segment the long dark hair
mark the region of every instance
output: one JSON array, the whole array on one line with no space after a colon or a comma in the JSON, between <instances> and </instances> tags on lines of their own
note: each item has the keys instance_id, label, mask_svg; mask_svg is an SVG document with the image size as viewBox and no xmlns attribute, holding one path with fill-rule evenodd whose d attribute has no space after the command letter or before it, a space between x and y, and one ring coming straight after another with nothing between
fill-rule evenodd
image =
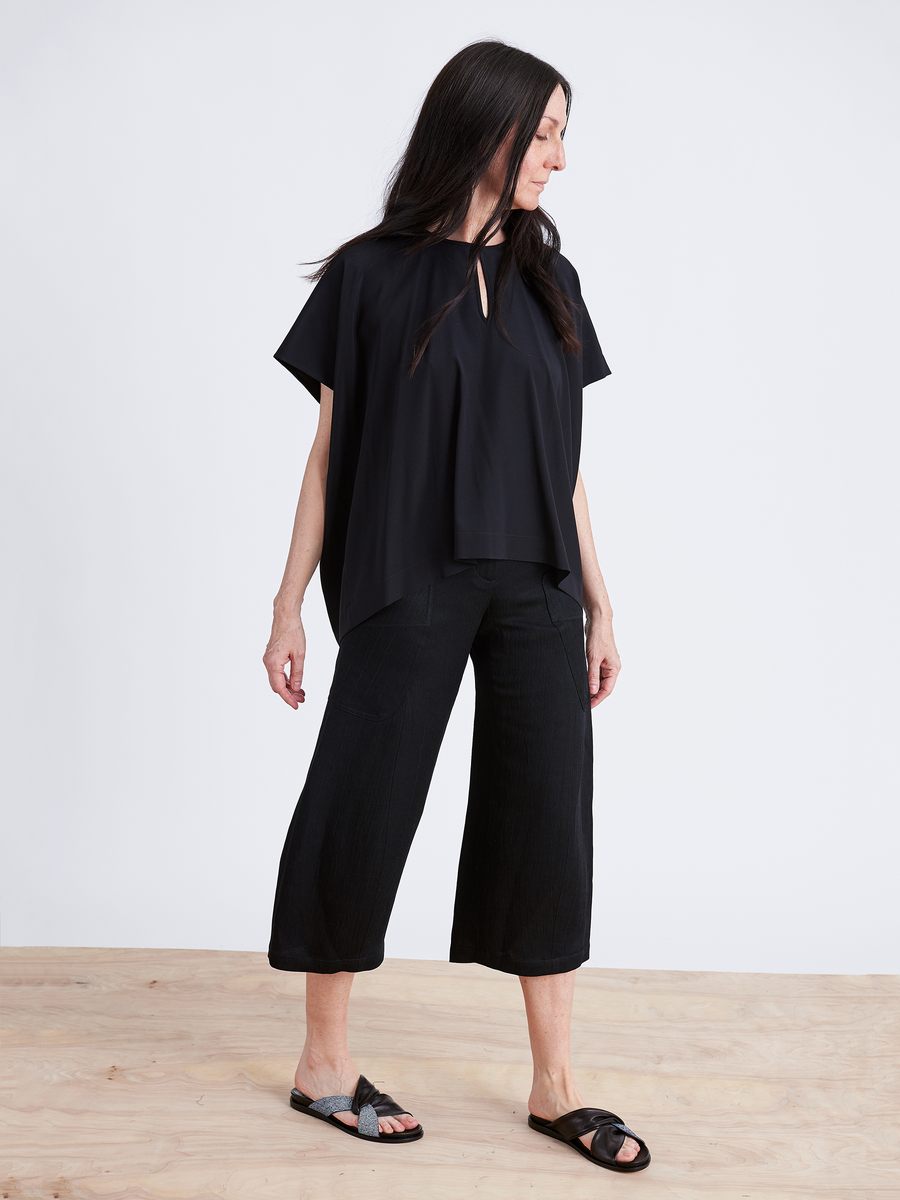
<instances>
[{"instance_id":1,"label":"long dark hair","mask_svg":"<svg viewBox=\"0 0 900 1200\"><path fill-rule=\"evenodd\" d=\"M478 255L501 224L507 238L498 271L494 304L499 327L506 337L499 302L514 259L522 277L544 307L566 354L581 350L569 298L556 282L555 269L561 243L556 225L544 210L512 210L517 177L550 98L558 84L565 93L567 117L571 104L571 86L559 72L543 60L499 40L482 40L466 46L445 64L428 90L405 152L393 170L386 189L382 219L376 226L344 243L306 277L315 283L339 253L355 244L393 235L412 235L405 253L413 254L444 239L464 222L476 187L507 137L513 133L502 196L469 250L465 279L458 294L424 322L418 333L409 375L413 374L437 326L454 309L474 282Z\"/></svg>"}]
</instances>

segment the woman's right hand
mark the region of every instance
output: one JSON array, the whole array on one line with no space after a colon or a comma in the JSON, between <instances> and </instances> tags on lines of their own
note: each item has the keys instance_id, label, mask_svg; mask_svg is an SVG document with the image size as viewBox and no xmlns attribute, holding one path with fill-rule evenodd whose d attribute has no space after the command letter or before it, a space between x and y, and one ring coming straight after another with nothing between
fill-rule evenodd
<instances>
[{"instance_id":1,"label":"woman's right hand","mask_svg":"<svg viewBox=\"0 0 900 1200\"><path fill-rule=\"evenodd\" d=\"M307 641L299 615L286 624L273 622L272 633L263 658L272 690L279 694L295 711L299 704L305 701L305 693L302 688L303 668ZM285 667L289 665L289 675L285 675Z\"/></svg>"},{"instance_id":2,"label":"woman's right hand","mask_svg":"<svg viewBox=\"0 0 900 1200\"><path fill-rule=\"evenodd\" d=\"M324 518L333 395L333 391L322 383L320 387L320 409L317 430L304 475L295 515L290 547L283 580L273 603L273 619L272 632L263 659L272 689L289 705L296 710L305 700L302 682L306 643L300 612L306 589L322 555L324 531ZM285 666L289 666L289 676L285 675Z\"/></svg>"}]
</instances>

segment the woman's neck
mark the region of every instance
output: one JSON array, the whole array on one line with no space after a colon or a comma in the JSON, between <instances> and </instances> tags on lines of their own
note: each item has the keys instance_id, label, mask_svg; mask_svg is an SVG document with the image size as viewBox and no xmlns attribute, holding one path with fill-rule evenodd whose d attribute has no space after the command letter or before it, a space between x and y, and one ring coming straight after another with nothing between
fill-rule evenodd
<instances>
[{"instance_id":1,"label":"woman's neck","mask_svg":"<svg viewBox=\"0 0 900 1200\"><path fill-rule=\"evenodd\" d=\"M472 243L487 222L494 207L496 200L486 206L476 203L478 198L476 194L464 220L446 240ZM486 244L487 246L501 244L507 240L501 225L496 225L494 231Z\"/></svg>"},{"instance_id":2,"label":"woman's neck","mask_svg":"<svg viewBox=\"0 0 900 1200\"><path fill-rule=\"evenodd\" d=\"M472 244L483 226L476 224L471 225L465 224L457 229L452 235L447 237L445 240L465 242ZM490 239L484 245L491 246L501 244L507 240L502 229L498 229Z\"/></svg>"}]
</instances>

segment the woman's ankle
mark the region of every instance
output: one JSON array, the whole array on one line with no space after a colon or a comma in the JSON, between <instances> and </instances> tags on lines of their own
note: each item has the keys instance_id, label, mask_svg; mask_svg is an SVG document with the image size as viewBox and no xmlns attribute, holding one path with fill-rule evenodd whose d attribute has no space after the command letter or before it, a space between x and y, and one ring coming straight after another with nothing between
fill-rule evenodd
<instances>
[{"instance_id":1,"label":"woman's ankle","mask_svg":"<svg viewBox=\"0 0 900 1200\"><path fill-rule=\"evenodd\" d=\"M570 1064L561 1064L557 1066L533 1068L533 1088L548 1089L555 1092L577 1090L573 1068Z\"/></svg>"},{"instance_id":2,"label":"woman's ankle","mask_svg":"<svg viewBox=\"0 0 900 1200\"><path fill-rule=\"evenodd\" d=\"M576 1105L580 1100L581 1094L570 1067L566 1068L539 1070L534 1071L531 1096L545 1098L555 1097L562 1101L569 1101Z\"/></svg>"},{"instance_id":3,"label":"woman's ankle","mask_svg":"<svg viewBox=\"0 0 900 1200\"><path fill-rule=\"evenodd\" d=\"M305 1045L300 1057L300 1065L308 1070L317 1073L324 1071L345 1070L353 1067L353 1062L348 1047L323 1045L313 1047Z\"/></svg>"}]
</instances>

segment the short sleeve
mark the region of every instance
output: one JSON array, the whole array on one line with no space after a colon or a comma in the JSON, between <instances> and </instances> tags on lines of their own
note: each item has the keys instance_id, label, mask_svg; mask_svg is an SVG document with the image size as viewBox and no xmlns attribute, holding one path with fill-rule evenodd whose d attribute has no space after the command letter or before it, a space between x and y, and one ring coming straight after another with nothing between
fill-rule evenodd
<instances>
[{"instance_id":1,"label":"short sleeve","mask_svg":"<svg viewBox=\"0 0 900 1200\"><path fill-rule=\"evenodd\" d=\"M601 348L593 323L582 296L578 273L568 260L560 255L559 264L559 282L575 302L579 310L575 315L575 320L582 346L580 357L582 370L582 388L611 374L611 370L607 363Z\"/></svg>"},{"instance_id":2,"label":"short sleeve","mask_svg":"<svg viewBox=\"0 0 900 1200\"><path fill-rule=\"evenodd\" d=\"M320 400L320 384L334 389L336 359L345 268L345 264L340 256L331 262L309 296L303 308L284 340L274 354L275 359L289 370L309 391L316 400Z\"/></svg>"},{"instance_id":3,"label":"short sleeve","mask_svg":"<svg viewBox=\"0 0 900 1200\"><path fill-rule=\"evenodd\" d=\"M582 344L582 386L584 387L611 374L611 370L606 361L590 316L582 300L582 308L580 326L580 336Z\"/></svg>"}]
</instances>

